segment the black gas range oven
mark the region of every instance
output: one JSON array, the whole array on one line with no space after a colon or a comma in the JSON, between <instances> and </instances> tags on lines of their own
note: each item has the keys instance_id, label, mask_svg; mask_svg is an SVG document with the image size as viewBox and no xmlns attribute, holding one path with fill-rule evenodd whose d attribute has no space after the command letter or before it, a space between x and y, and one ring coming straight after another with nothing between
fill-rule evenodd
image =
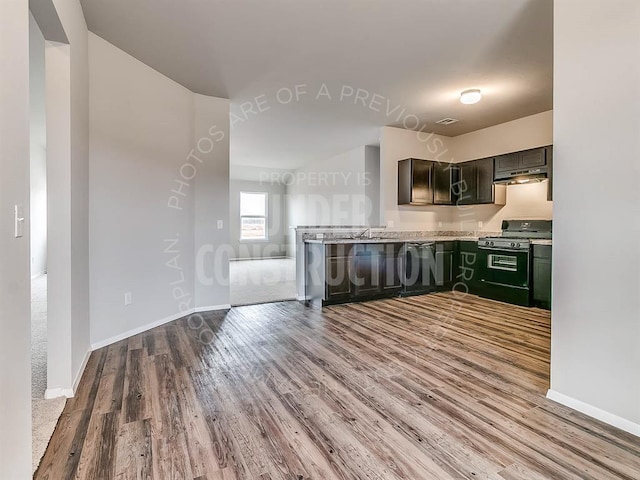
<instances>
[{"instance_id":1,"label":"black gas range oven","mask_svg":"<svg viewBox=\"0 0 640 480\"><path fill-rule=\"evenodd\" d=\"M552 220L503 220L502 225L502 235L495 237L483 237L478 240L478 274L480 294L486 297L529 307L532 303L531 285L532 275L532 264L531 243L532 239L552 239Z\"/></svg>"}]
</instances>

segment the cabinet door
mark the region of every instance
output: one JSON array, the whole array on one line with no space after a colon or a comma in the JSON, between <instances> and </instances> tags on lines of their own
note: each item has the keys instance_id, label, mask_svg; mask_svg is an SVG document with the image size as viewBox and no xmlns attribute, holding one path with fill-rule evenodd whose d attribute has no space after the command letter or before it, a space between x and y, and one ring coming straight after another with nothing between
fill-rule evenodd
<instances>
[{"instance_id":1,"label":"cabinet door","mask_svg":"<svg viewBox=\"0 0 640 480\"><path fill-rule=\"evenodd\" d=\"M370 252L360 252L355 257L355 274L354 278L355 286L354 288L356 296L363 296L376 294L381 291L380 268L379 264L381 256Z\"/></svg>"},{"instance_id":2,"label":"cabinet door","mask_svg":"<svg viewBox=\"0 0 640 480\"><path fill-rule=\"evenodd\" d=\"M540 167L546 165L546 157L544 148L539 148L523 151L518 153L518 169L527 169L536 167Z\"/></svg>"},{"instance_id":3,"label":"cabinet door","mask_svg":"<svg viewBox=\"0 0 640 480\"><path fill-rule=\"evenodd\" d=\"M518 170L518 163L519 161L517 153L510 153L512 154L501 155L495 157L495 168L496 172L511 171Z\"/></svg>"},{"instance_id":4,"label":"cabinet door","mask_svg":"<svg viewBox=\"0 0 640 480\"><path fill-rule=\"evenodd\" d=\"M494 179L494 158L487 158L475 161L476 167L476 203L494 203L494 187L493 183Z\"/></svg>"},{"instance_id":5,"label":"cabinet door","mask_svg":"<svg viewBox=\"0 0 640 480\"><path fill-rule=\"evenodd\" d=\"M432 183L433 167L433 162L425 160L412 159L412 189L411 204L433 204L433 187Z\"/></svg>"},{"instance_id":6,"label":"cabinet door","mask_svg":"<svg viewBox=\"0 0 640 480\"><path fill-rule=\"evenodd\" d=\"M326 274L325 278L326 290L326 300L329 300L333 298L349 296L352 292L351 271L351 257L332 257L326 259Z\"/></svg>"},{"instance_id":7,"label":"cabinet door","mask_svg":"<svg viewBox=\"0 0 640 480\"><path fill-rule=\"evenodd\" d=\"M455 268L455 281L466 286L466 287L461 286L459 290L474 293L478 290L477 289L478 273L477 275L478 263L478 250L476 241L459 241L458 260Z\"/></svg>"},{"instance_id":8,"label":"cabinet door","mask_svg":"<svg viewBox=\"0 0 640 480\"><path fill-rule=\"evenodd\" d=\"M477 199L477 188L476 169L475 162L471 161L458 164L459 180L458 186L459 194L457 203L461 205L466 205L475 204Z\"/></svg>"},{"instance_id":9,"label":"cabinet door","mask_svg":"<svg viewBox=\"0 0 640 480\"><path fill-rule=\"evenodd\" d=\"M380 276L382 284L382 290L388 292L401 289L402 285L401 274L401 253L396 254L388 254L381 256L380 268Z\"/></svg>"},{"instance_id":10,"label":"cabinet door","mask_svg":"<svg viewBox=\"0 0 640 480\"><path fill-rule=\"evenodd\" d=\"M435 273L436 273L434 281L436 286L445 288L452 285L454 276L453 268L454 260L453 262L454 251L444 251L437 249L435 254L436 266Z\"/></svg>"},{"instance_id":11,"label":"cabinet door","mask_svg":"<svg viewBox=\"0 0 640 480\"><path fill-rule=\"evenodd\" d=\"M452 190L455 174L454 176L455 169L452 164L444 163L435 163L434 168L433 183L434 197L433 204L439 204L450 205L454 203L455 199Z\"/></svg>"},{"instance_id":12,"label":"cabinet door","mask_svg":"<svg viewBox=\"0 0 640 480\"><path fill-rule=\"evenodd\" d=\"M533 298L535 303L546 308L550 308L551 302L551 259L547 258L538 258L534 257L533 262Z\"/></svg>"}]
</instances>

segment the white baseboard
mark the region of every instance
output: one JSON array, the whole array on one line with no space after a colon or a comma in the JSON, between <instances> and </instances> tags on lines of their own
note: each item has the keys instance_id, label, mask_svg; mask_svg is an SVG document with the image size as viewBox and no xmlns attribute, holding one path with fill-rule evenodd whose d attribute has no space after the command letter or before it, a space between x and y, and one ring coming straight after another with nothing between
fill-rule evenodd
<instances>
[{"instance_id":1,"label":"white baseboard","mask_svg":"<svg viewBox=\"0 0 640 480\"><path fill-rule=\"evenodd\" d=\"M74 397L83 374L91 354L91 350L88 349L77 372L71 388L47 388L45 391L44 399L50 399L62 397L70 398Z\"/></svg>"},{"instance_id":2,"label":"white baseboard","mask_svg":"<svg viewBox=\"0 0 640 480\"><path fill-rule=\"evenodd\" d=\"M73 398L74 394L73 390L69 388L46 388L44 398L48 400L48 399L61 398L59 397Z\"/></svg>"},{"instance_id":3,"label":"white baseboard","mask_svg":"<svg viewBox=\"0 0 640 480\"><path fill-rule=\"evenodd\" d=\"M197 307L194 309L194 313L199 313L211 311L226 310L230 309L232 305L228 304L223 304L219 305L207 306L201 307Z\"/></svg>"},{"instance_id":4,"label":"white baseboard","mask_svg":"<svg viewBox=\"0 0 640 480\"><path fill-rule=\"evenodd\" d=\"M176 320L189 315L192 313L227 309L231 308L229 304L222 304L224 305L209 306L193 308L184 312L180 312L156 321L143 325L108 338L91 344L91 350L93 351L107 346L130 337L144 332L154 328Z\"/></svg>"},{"instance_id":5,"label":"white baseboard","mask_svg":"<svg viewBox=\"0 0 640 480\"><path fill-rule=\"evenodd\" d=\"M295 298L299 301L305 301L310 300L310 297L308 296L298 296Z\"/></svg>"},{"instance_id":6,"label":"white baseboard","mask_svg":"<svg viewBox=\"0 0 640 480\"><path fill-rule=\"evenodd\" d=\"M553 390L549 389L547 393L547 398L561 404L592 417L627 432L640 437L640 425L594 406L568 396Z\"/></svg>"},{"instance_id":7,"label":"white baseboard","mask_svg":"<svg viewBox=\"0 0 640 480\"><path fill-rule=\"evenodd\" d=\"M282 259L286 259L291 258L285 255L284 255L283 256L279 256L257 257L241 257L230 259L228 260L231 262L243 261L264 260Z\"/></svg>"}]
</instances>

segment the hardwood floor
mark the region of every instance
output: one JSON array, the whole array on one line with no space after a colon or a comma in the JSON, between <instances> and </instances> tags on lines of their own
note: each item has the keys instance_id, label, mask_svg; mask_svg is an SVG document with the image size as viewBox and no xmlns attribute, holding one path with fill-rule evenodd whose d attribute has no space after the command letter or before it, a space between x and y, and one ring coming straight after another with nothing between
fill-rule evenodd
<instances>
[{"instance_id":1,"label":"hardwood floor","mask_svg":"<svg viewBox=\"0 0 640 480\"><path fill-rule=\"evenodd\" d=\"M35 477L39 479L353 479L488 479L511 480L570 479L640 479L640 439L545 399L549 378L549 312L512 306L475 297L441 294L313 309L294 302L242 307L206 315L202 325L182 319L92 353L76 397L69 400Z\"/></svg>"}]
</instances>

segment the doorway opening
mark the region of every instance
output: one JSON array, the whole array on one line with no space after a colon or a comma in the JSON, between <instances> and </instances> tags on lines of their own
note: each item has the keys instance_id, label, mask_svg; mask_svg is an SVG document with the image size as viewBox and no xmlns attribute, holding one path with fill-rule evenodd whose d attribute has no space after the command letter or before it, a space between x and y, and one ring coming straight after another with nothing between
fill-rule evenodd
<instances>
[{"instance_id":1,"label":"doorway opening","mask_svg":"<svg viewBox=\"0 0 640 480\"><path fill-rule=\"evenodd\" d=\"M287 187L277 176L266 175L258 169L232 165L230 183L230 243L232 254L230 261L230 304L234 306L292 300L296 299L296 279L295 260L288 248L287 207Z\"/></svg>"},{"instance_id":2,"label":"doorway opening","mask_svg":"<svg viewBox=\"0 0 640 480\"><path fill-rule=\"evenodd\" d=\"M30 13L30 54L29 58L30 78L30 203L29 211L30 223L31 321L32 419L32 465L35 470L45 450L65 403L65 398L45 400L47 386L48 331L47 312L47 231L48 227L47 210L46 110L45 65L45 39L33 16Z\"/></svg>"}]
</instances>

